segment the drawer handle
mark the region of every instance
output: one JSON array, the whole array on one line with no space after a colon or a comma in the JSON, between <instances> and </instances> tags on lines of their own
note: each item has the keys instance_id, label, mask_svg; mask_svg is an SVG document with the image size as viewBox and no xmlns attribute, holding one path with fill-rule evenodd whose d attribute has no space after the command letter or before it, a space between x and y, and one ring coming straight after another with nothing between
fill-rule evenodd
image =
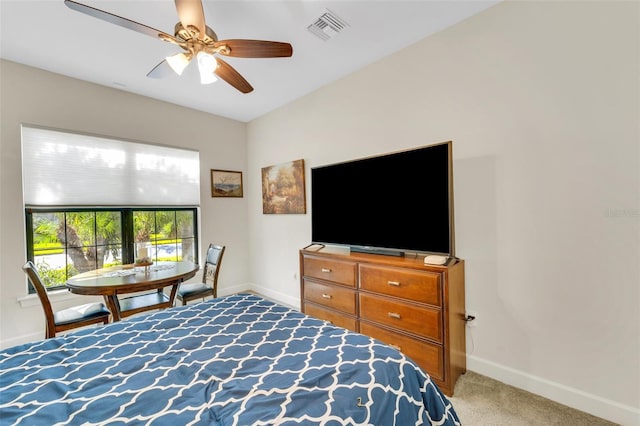
<instances>
[{"instance_id":1,"label":"drawer handle","mask_svg":"<svg viewBox=\"0 0 640 426\"><path fill-rule=\"evenodd\" d=\"M390 346L395 349L399 351L401 351L401 347L396 345L391 344L388 346Z\"/></svg>"},{"instance_id":2,"label":"drawer handle","mask_svg":"<svg viewBox=\"0 0 640 426\"><path fill-rule=\"evenodd\" d=\"M333 297L329 294L324 294L323 292L322 297L326 299L330 299Z\"/></svg>"},{"instance_id":3,"label":"drawer handle","mask_svg":"<svg viewBox=\"0 0 640 426\"><path fill-rule=\"evenodd\" d=\"M400 286L400 282L396 281L388 281L388 285L399 287Z\"/></svg>"},{"instance_id":4,"label":"drawer handle","mask_svg":"<svg viewBox=\"0 0 640 426\"><path fill-rule=\"evenodd\" d=\"M398 319L402 318L401 317L399 313L392 312L388 312L388 316L392 318Z\"/></svg>"},{"instance_id":5,"label":"drawer handle","mask_svg":"<svg viewBox=\"0 0 640 426\"><path fill-rule=\"evenodd\" d=\"M327 268L323 268L322 267L321 272L326 273L330 273L331 271L331 269Z\"/></svg>"}]
</instances>

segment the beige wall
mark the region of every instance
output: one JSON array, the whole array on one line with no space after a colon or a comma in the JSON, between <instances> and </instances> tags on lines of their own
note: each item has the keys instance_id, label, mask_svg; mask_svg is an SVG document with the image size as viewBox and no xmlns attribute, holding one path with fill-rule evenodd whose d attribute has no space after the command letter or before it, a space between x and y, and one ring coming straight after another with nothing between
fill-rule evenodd
<instances>
[{"instance_id":1,"label":"beige wall","mask_svg":"<svg viewBox=\"0 0 640 426\"><path fill-rule=\"evenodd\" d=\"M258 181L261 167L302 158L310 167L453 139L457 254L466 260L467 309L477 314L476 327L468 330L468 368L623 424L640 425L640 171L640 69L639 4L635 2L505 2L248 124L248 179ZM298 268L297 250L310 242L310 215L262 215L258 186L248 190L253 282L279 299L299 302L299 282L293 278ZM429 198L426 190L415 197Z\"/></svg>"},{"instance_id":2,"label":"beige wall","mask_svg":"<svg viewBox=\"0 0 640 426\"><path fill-rule=\"evenodd\" d=\"M27 338L37 338L42 329L40 306L22 308L17 300L26 289L20 266L25 256L20 174L19 123L23 122L200 149L202 162L202 241L232 241L221 279L227 293L249 282L252 288L291 305L299 305L298 249L310 242L310 215L262 215L260 186L260 168L302 158L309 167L453 139L457 254L466 260L467 308L477 315L476 327L468 330L468 368L628 426L640 424L640 128L640 63L639 4L635 2L506 2L248 124L242 124L1 61L0 304L0 337L3 345ZM244 170L245 198L231 200L209 198L208 168Z\"/></svg>"},{"instance_id":3,"label":"beige wall","mask_svg":"<svg viewBox=\"0 0 640 426\"><path fill-rule=\"evenodd\" d=\"M34 297L24 300L26 293L26 280L21 268L26 259L24 215L21 180L20 125L24 123L172 146L196 149L200 151L201 193L200 230L200 253L212 242L227 245L223 267L220 273L220 293L224 294L249 288L246 254L248 250L247 217L247 198L210 198L210 168L246 171L246 124L112 89L46 72L3 60L0 64L1 109L0 254L0 344L4 347L44 337L44 322L42 308ZM55 310L88 300L86 296L76 296L64 292L53 297ZM246 188L252 183L245 181Z\"/></svg>"}]
</instances>

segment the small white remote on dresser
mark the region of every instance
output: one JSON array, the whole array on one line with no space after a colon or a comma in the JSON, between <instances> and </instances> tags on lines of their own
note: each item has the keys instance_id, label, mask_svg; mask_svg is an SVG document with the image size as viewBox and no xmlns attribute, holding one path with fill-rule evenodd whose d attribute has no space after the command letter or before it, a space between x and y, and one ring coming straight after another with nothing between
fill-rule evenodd
<instances>
[{"instance_id":1,"label":"small white remote on dresser","mask_svg":"<svg viewBox=\"0 0 640 426\"><path fill-rule=\"evenodd\" d=\"M429 255L424 258L424 263L427 264L438 265L442 265L446 264L448 260L448 256L434 255Z\"/></svg>"}]
</instances>

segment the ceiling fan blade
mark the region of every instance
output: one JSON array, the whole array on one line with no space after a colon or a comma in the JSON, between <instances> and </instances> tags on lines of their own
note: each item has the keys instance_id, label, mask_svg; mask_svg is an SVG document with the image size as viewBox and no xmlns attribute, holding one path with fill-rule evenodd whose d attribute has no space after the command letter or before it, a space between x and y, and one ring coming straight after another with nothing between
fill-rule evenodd
<instances>
[{"instance_id":1,"label":"ceiling fan blade","mask_svg":"<svg viewBox=\"0 0 640 426\"><path fill-rule=\"evenodd\" d=\"M241 92L246 94L253 91L253 87L229 64L218 57L216 59L218 65L214 73L219 77L234 87Z\"/></svg>"},{"instance_id":2,"label":"ceiling fan blade","mask_svg":"<svg viewBox=\"0 0 640 426\"><path fill-rule=\"evenodd\" d=\"M216 47L223 45L227 45L231 52L225 53L223 49L218 53L232 57L257 58L288 57L292 56L293 50L291 44L282 42L255 40L235 39L217 41L214 45Z\"/></svg>"},{"instance_id":3,"label":"ceiling fan blade","mask_svg":"<svg viewBox=\"0 0 640 426\"><path fill-rule=\"evenodd\" d=\"M196 27L198 34L193 35L200 39L203 39L205 35L206 29L203 6L201 0L175 0L176 9L180 21L183 27L191 32L189 27Z\"/></svg>"},{"instance_id":4,"label":"ceiling fan blade","mask_svg":"<svg viewBox=\"0 0 640 426\"><path fill-rule=\"evenodd\" d=\"M175 37L154 28L148 26L108 12L70 0L65 0L65 4L71 9L117 25L156 38L165 38L177 41Z\"/></svg>"},{"instance_id":5,"label":"ceiling fan blade","mask_svg":"<svg viewBox=\"0 0 640 426\"><path fill-rule=\"evenodd\" d=\"M150 78L159 79L165 78L169 76L175 75L175 73L169 65L166 60L163 60L154 67L146 76Z\"/></svg>"}]
</instances>

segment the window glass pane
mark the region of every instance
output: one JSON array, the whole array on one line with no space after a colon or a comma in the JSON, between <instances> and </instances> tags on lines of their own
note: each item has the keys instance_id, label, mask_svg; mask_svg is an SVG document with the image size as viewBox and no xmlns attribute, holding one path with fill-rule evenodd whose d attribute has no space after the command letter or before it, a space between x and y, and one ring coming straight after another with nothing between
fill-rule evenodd
<instances>
[{"instance_id":1,"label":"window glass pane","mask_svg":"<svg viewBox=\"0 0 640 426\"><path fill-rule=\"evenodd\" d=\"M121 217L121 213L117 211L98 211L96 215L97 243L99 245L122 243Z\"/></svg>"},{"instance_id":2,"label":"window glass pane","mask_svg":"<svg viewBox=\"0 0 640 426\"><path fill-rule=\"evenodd\" d=\"M155 236L157 241L170 239L175 237L175 211L160 211L156 213L156 231Z\"/></svg>"},{"instance_id":3,"label":"window glass pane","mask_svg":"<svg viewBox=\"0 0 640 426\"><path fill-rule=\"evenodd\" d=\"M122 264L122 248L121 213L113 211L97 211L95 215L96 233L95 237L96 245L95 249L96 257L96 268L100 268L117 264Z\"/></svg>"},{"instance_id":4,"label":"window glass pane","mask_svg":"<svg viewBox=\"0 0 640 426\"><path fill-rule=\"evenodd\" d=\"M176 244L176 211L158 211L156 214L156 248L157 261L177 261Z\"/></svg>"},{"instance_id":5,"label":"window glass pane","mask_svg":"<svg viewBox=\"0 0 640 426\"><path fill-rule=\"evenodd\" d=\"M41 256L42 257L36 257L35 261L34 261L38 270L40 277L47 288L58 288L63 287L67 277L77 274L79 272L74 269L73 265L62 264L62 267L57 263L51 262L51 260ZM30 290L30 292L35 292L35 289Z\"/></svg>"},{"instance_id":6,"label":"window glass pane","mask_svg":"<svg viewBox=\"0 0 640 426\"><path fill-rule=\"evenodd\" d=\"M42 212L44 213L34 213L32 217L33 259L39 270L42 279L46 287L55 287L64 282L66 275L66 258L65 247L59 236L64 237L64 215L59 213Z\"/></svg>"},{"instance_id":7,"label":"window glass pane","mask_svg":"<svg viewBox=\"0 0 640 426\"><path fill-rule=\"evenodd\" d=\"M152 239L155 239L155 211L135 211L133 212L135 251L135 261L139 262L146 258L148 258L155 262L155 248L152 244Z\"/></svg>"},{"instance_id":8,"label":"window glass pane","mask_svg":"<svg viewBox=\"0 0 640 426\"><path fill-rule=\"evenodd\" d=\"M179 246L178 253L178 260L183 261L197 262L196 251L196 244L194 238L182 238Z\"/></svg>"},{"instance_id":9,"label":"window glass pane","mask_svg":"<svg viewBox=\"0 0 640 426\"><path fill-rule=\"evenodd\" d=\"M154 232L155 228L155 215L153 211L133 211L134 229L134 240L136 243L149 242L151 241L151 237Z\"/></svg>"},{"instance_id":10,"label":"window glass pane","mask_svg":"<svg viewBox=\"0 0 640 426\"><path fill-rule=\"evenodd\" d=\"M123 259L122 252L122 245L106 245L105 255L102 267L108 267L116 265L120 265L123 264L122 257Z\"/></svg>"},{"instance_id":11,"label":"window glass pane","mask_svg":"<svg viewBox=\"0 0 640 426\"><path fill-rule=\"evenodd\" d=\"M64 241L68 247L73 247L80 248L95 245L95 214L92 212L70 212L66 214L66 225Z\"/></svg>"},{"instance_id":12,"label":"window glass pane","mask_svg":"<svg viewBox=\"0 0 640 426\"><path fill-rule=\"evenodd\" d=\"M62 241L66 244L68 260L79 273L89 271L97 268L102 259L98 262L99 258L104 256L104 250L97 251L95 244L96 239L95 216L95 212L67 212L66 218L65 240Z\"/></svg>"},{"instance_id":13,"label":"window glass pane","mask_svg":"<svg viewBox=\"0 0 640 426\"><path fill-rule=\"evenodd\" d=\"M34 254L37 256L62 255L64 258L64 246L58 236L58 232L64 232L63 215L54 213L33 213L32 219L33 225L32 233L34 248Z\"/></svg>"},{"instance_id":14,"label":"window glass pane","mask_svg":"<svg viewBox=\"0 0 640 426\"><path fill-rule=\"evenodd\" d=\"M191 211L180 211L176 212L177 224L177 237L194 237L194 226L195 222L194 217L194 212L190 210Z\"/></svg>"},{"instance_id":15,"label":"window glass pane","mask_svg":"<svg viewBox=\"0 0 640 426\"><path fill-rule=\"evenodd\" d=\"M157 261L178 261L178 252L175 240L170 240L165 243L159 242L157 246Z\"/></svg>"}]
</instances>

